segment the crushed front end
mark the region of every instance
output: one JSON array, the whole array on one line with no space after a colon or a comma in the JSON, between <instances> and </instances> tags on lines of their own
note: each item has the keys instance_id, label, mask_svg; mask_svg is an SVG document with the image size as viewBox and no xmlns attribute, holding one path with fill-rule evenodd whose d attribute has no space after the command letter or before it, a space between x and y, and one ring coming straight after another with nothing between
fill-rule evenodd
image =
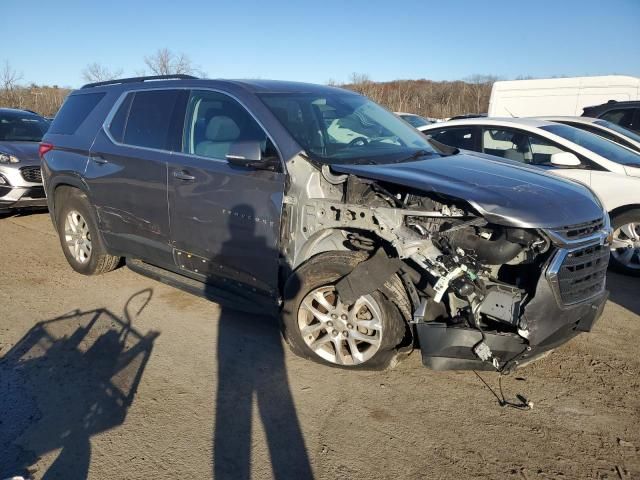
<instances>
[{"instance_id":1,"label":"crushed front end","mask_svg":"<svg viewBox=\"0 0 640 480\"><path fill-rule=\"evenodd\" d=\"M601 314L608 296L605 285L609 254L608 239L610 234L609 219L605 214L601 218L582 224L550 230L527 231L532 235L537 235L546 243L527 261L510 261L506 264L479 271L469 270L457 278L458 285L472 283L476 286L469 296L453 283L448 290L448 307L462 305L457 314L437 318L419 315L414 319L424 365L437 370L465 369L496 370L505 373L541 357L581 332L589 332Z\"/></svg>"},{"instance_id":2,"label":"crushed front end","mask_svg":"<svg viewBox=\"0 0 640 480\"><path fill-rule=\"evenodd\" d=\"M522 227L488 218L466 201L433 192L416 191L391 183L359 178L352 175L329 176L325 168L322 175L330 179L335 198L308 198L292 205L297 231L291 243L297 246L297 264L319 251L340 248L366 251L370 255L366 266L355 270L336 286L341 298L348 300L372 292L396 274L403 283L409 301L397 306L408 320L414 343L420 346L424 365L435 369L490 369L506 372L537 358L581 332L589 331L600 315L607 298L605 283L609 252L608 239L611 231L607 214L597 209L598 218L577 225L548 228Z\"/></svg>"}]
</instances>

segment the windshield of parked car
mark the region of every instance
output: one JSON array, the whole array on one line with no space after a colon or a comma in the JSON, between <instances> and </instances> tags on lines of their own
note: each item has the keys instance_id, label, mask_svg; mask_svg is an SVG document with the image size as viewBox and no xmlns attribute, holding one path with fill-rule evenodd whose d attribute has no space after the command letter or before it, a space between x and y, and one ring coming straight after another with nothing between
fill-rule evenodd
<instances>
[{"instance_id":1,"label":"windshield of parked car","mask_svg":"<svg viewBox=\"0 0 640 480\"><path fill-rule=\"evenodd\" d=\"M339 92L301 93L272 93L260 94L261 99L310 157L324 163L366 163L373 164L390 163L413 160L423 156L440 155L422 134L388 111L363 96Z\"/></svg>"},{"instance_id":2,"label":"windshield of parked car","mask_svg":"<svg viewBox=\"0 0 640 480\"><path fill-rule=\"evenodd\" d=\"M406 121L414 127L417 128L429 125L433 122L429 121L420 116L416 115L400 115L400 117Z\"/></svg>"},{"instance_id":3,"label":"windshield of parked car","mask_svg":"<svg viewBox=\"0 0 640 480\"><path fill-rule=\"evenodd\" d=\"M552 133L583 147L609 160L623 165L640 166L640 155L631 150L599 136L567 125L556 124L539 127L542 129Z\"/></svg>"},{"instance_id":4,"label":"windshield of parked car","mask_svg":"<svg viewBox=\"0 0 640 480\"><path fill-rule=\"evenodd\" d=\"M640 143L640 135L632 131L614 123L604 120L595 120L594 124L602 126L614 131L639 143Z\"/></svg>"},{"instance_id":5,"label":"windshield of parked car","mask_svg":"<svg viewBox=\"0 0 640 480\"><path fill-rule=\"evenodd\" d=\"M11 142L17 142L21 141L30 142L40 142L44 134L49 129L49 123L43 118L34 114L18 112L0 112L0 141Z\"/></svg>"}]
</instances>

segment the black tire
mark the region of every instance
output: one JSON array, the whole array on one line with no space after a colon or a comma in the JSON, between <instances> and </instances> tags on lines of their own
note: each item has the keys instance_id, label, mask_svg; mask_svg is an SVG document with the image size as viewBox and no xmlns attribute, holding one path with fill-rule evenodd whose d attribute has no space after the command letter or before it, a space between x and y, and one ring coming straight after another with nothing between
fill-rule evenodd
<instances>
[{"instance_id":1,"label":"black tire","mask_svg":"<svg viewBox=\"0 0 640 480\"><path fill-rule=\"evenodd\" d=\"M341 278L350 272L359 263L367 258L366 254L359 252L332 251L316 255L304 264L289 278L284 288L285 298L282 314L282 323L283 335L293 352L299 356L326 365L339 368L380 370L396 365L398 357L398 346L405 344L409 329L402 312L408 312L410 303L399 278L395 275L382 287L371 295L382 311L382 337L379 349L370 359L355 365L340 365L323 359L306 344L298 326L298 312L303 299L311 292L320 287L333 285Z\"/></svg>"},{"instance_id":2,"label":"black tire","mask_svg":"<svg viewBox=\"0 0 640 480\"><path fill-rule=\"evenodd\" d=\"M69 264L76 272L86 275L97 275L114 270L120 264L121 258L108 254L98 228L93 210L85 193L75 188L61 187L56 193L55 211L56 227L63 252ZM90 233L91 245L91 251L86 262L81 263L73 256L65 241L65 220L71 211L77 211L83 218Z\"/></svg>"},{"instance_id":3,"label":"black tire","mask_svg":"<svg viewBox=\"0 0 640 480\"><path fill-rule=\"evenodd\" d=\"M633 223L640 225L640 209L633 209L612 217L612 225L614 232L623 225ZM640 278L640 268L631 268L618 261L612 253L610 260L610 265L611 269L619 273Z\"/></svg>"}]
</instances>

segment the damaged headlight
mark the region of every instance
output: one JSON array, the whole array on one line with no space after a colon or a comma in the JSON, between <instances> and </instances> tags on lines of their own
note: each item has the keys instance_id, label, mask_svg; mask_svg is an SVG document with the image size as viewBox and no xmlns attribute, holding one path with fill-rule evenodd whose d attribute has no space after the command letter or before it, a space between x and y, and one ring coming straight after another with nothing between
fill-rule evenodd
<instances>
[{"instance_id":1,"label":"damaged headlight","mask_svg":"<svg viewBox=\"0 0 640 480\"><path fill-rule=\"evenodd\" d=\"M7 153L1 152L0 153L0 164L19 163L19 159L16 157Z\"/></svg>"}]
</instances>

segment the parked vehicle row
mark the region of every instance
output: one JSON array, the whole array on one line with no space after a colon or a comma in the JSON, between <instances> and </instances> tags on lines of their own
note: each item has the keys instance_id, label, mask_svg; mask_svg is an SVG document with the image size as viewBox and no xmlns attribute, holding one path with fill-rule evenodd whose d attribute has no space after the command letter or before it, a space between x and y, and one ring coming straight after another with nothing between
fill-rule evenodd
<instances>
[{"instance_id":1,"label":"parked vehicle row","mask_svg":"<svg viewBox=\"0 0 640 480\"><path fill-rule=\"evenodd\" d=\"M492 369L505 372L532 361L581 332L589 331L601 314L607 295L605 284L611 229L604 206L588 187L506 160L454 149L432 141L389 112L359 94L330 87L286 82L201 80L181 76L176 78L130 79L88 85L69 96L43 140L40 152L49 208L65 257L75 270L86 275L109 272L124 261L136 271L239 309L281 313L284 336L296 354L316 361L347 368L378 368L392 364L400 353L419 343L425 365L439 369Z\"/></svg>"}]
</instances>

